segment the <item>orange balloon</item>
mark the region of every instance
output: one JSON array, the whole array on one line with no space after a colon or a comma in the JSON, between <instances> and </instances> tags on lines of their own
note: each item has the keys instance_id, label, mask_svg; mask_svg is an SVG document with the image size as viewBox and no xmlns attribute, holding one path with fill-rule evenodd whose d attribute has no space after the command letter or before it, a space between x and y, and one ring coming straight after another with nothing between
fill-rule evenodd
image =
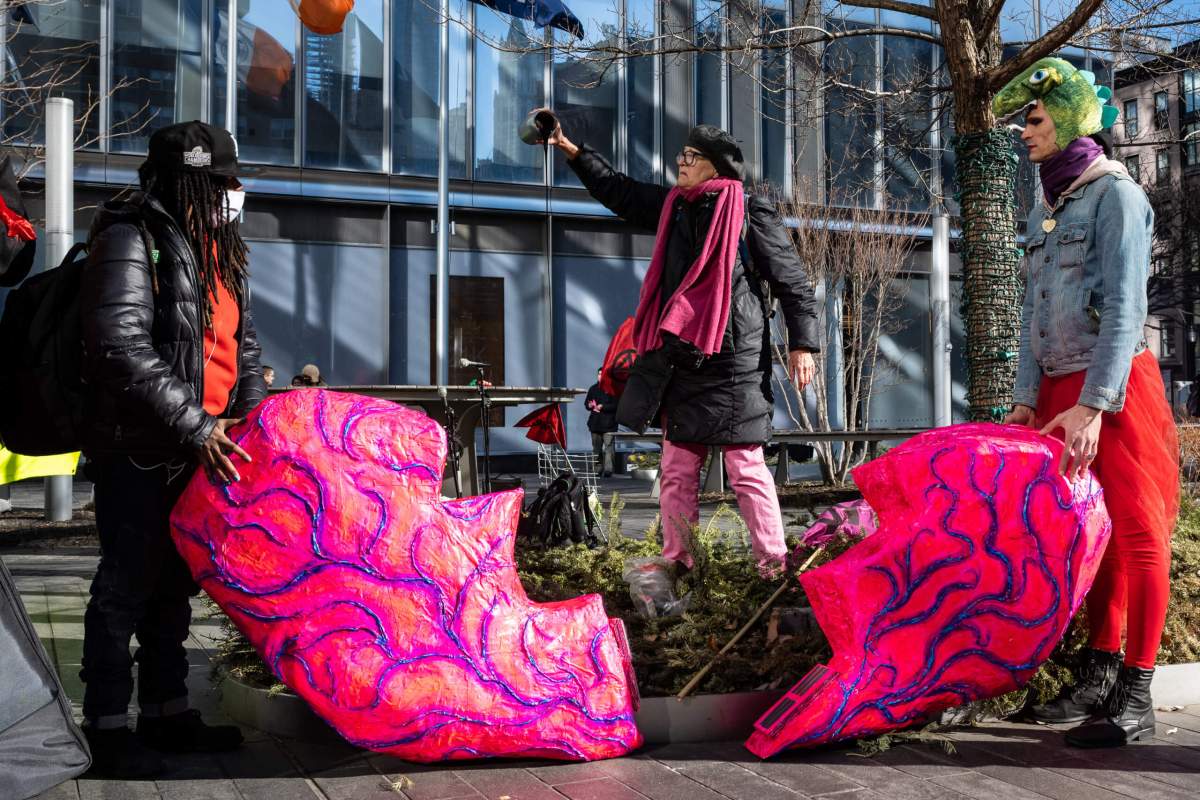
<instances>
[{"instance_id":1,"label":"orange balloon","mask_svg":"<svg viewBox=\"0 0 1200 800\"><path fill-rule=\"evenodd\" d=\"M342 31L345 18L352 10L354 5L354 0L300 0L298 12L302 24L312 32L324 35L335 34Z\"/></svg>"}]
</instances>

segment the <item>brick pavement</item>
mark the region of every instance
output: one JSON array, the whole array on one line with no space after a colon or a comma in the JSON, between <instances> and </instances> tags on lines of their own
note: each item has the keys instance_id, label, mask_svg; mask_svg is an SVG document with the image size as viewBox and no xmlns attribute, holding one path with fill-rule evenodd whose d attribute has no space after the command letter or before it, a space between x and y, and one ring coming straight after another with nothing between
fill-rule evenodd
<instances>
[{"instance_id":1,"label":"brick pavement","mask_svg":"<svg viewBox=\"0 0 1200 800\"><path fill-rule=\"evenodd\" d=\"M1161 714L1156 739L1118 751L1085 752L1064 748L1060 733L1050 728L1009 723L962 729L951 734L958 751L954 756L924 746L902 746L870 759L845 749L795 753L763 763L742 748L740 742L651 746L629 758L586 764L530 761L432 766L416 765L336 743L318 744L282 739L247 730L247 744L236 753L175 758L173 772L157 782L132 783L81 778L41 795L47 800L391 800L684 800L787 800L816 797L843 800L1114 800L1193 800L1200 797L1200 706ZM13 573L24 601L54 661L78 715L82 688L77 676L87 587L97 559L93 549L28 550L0 552ZM217 693L208 680L208 655L216 625L197 603L189 646L192 700L210 719L223 720Z\"/></svg>"}]
</instances>

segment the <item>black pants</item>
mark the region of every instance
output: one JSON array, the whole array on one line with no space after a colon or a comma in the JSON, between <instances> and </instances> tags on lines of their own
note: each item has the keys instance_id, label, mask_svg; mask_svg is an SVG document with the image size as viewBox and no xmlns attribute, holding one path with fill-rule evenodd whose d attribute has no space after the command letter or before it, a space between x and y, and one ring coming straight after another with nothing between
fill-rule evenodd
<instances>
[{"instance_id":1,"label":"black pants","mask_svg":"<svg viewBox=\"0 0 1200 800\"><path fill-rule=\"evenodd\" d=\"M133 688L132 665L138 663L138 702L143 715L162 716L186 710L188 661L184 645L191 621L190 598L199 591L170 537L169 515L195 469L195 463L119 456L89 462L88 473L95 485L95 508L102 555L85 616L81 679L85 684L83 713L88 722L101 728L124 726ZM130 640L136 635L139 647L131 658Z\"/></svg>"}]
</instances>

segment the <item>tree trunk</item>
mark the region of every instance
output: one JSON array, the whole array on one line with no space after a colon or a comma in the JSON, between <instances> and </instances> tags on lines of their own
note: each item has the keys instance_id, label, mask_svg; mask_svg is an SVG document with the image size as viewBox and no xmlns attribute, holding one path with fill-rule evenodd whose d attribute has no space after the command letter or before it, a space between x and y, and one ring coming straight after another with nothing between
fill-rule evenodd
<instances>
[{"instance_id":1,"label":"tree trunk","mask_svg":"<svg viewBox=\"0 0 1200 800\"><path fill-rule=\"evenodd\" d=\"M1000 61L1002 51L998 30L979 43L975 27L985 19L992 0L936 0L954 99L956 191L961 210L963 286L962 314L966 331L967 390L970 419L978 421L1000 421L1011 405L1019 339L1022 288L1019 277L1019 255L1016 248L1015 181L1018 161L1007 130L997 128L990 108L991 94L984 75Z\"/></svg>"}]
</instances>

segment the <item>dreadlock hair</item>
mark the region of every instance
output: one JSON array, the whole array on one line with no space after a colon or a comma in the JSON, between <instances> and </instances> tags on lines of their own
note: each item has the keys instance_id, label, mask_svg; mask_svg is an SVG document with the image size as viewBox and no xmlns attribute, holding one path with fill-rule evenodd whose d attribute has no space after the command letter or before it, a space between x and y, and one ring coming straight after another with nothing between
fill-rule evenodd
<instances>
[{"instance_id":1,"label":"dreadlock hair","mask_svg":"<svg viewBox=\"0 0 1200 800\"><path fill-rule=\"evenodd\" d=\"M142 190L158 199L179 225L194 254L200 276L200 290L204 299L204 323L210 325L212 316L212 301L218 281L241 303L243 299L243 287L247 273L248 249L240 234L237 221L222 225L226 210L225 179L205 173L155 170L148 162L139 169ZM157 277L152 263L152 276L157 292Z\"/></svg>"}]
</instances>

